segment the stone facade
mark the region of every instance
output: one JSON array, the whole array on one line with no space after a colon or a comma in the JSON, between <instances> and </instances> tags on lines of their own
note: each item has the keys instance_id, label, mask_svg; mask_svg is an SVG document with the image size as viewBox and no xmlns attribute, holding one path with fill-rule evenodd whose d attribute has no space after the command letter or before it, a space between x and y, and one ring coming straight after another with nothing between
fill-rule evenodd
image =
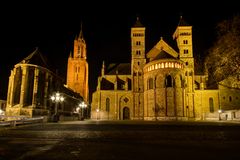
<instances>
[{"instance_id":1,"label":"stone facade","mask_svg":"<svg viewBox=\"0 0 240 160\"><path fill-rule=\"evenodd\" d=\"M68 59L67 76L67 86L73 90L75 92L79 93L83 98L86 103L89 103L89 96L88 77L88 70L87 53L86 44L84 39L83 36L82 30L81 29L79 36L76 37L74 41L73 54L71 52Z\"/></svg>"},{"instance_id":2,"label":"stone facade","mask_svg":"<svg viewBox=\"0 0 240 160\"><path fill-rule=\"evenodd\" d=\"M92 94L91 115L92 119L124 120L127 119L133 120L137 119L142 120L218 120L231 109L239 109L240 105L239 101L240 91L236 89L230 89L220 85L215 89L209 89L207 85L208 78L207 74L201 75L195 75L194 71L194 62L192 38L192 26L188 25L181 16L178 26L173 34L173 38L176 43L175 49L169 45L161 38L151 50L145 54L145 28L138 19L135 24L131 29L131 63L125 64L110 64L107 68L103 62L101 77L99 75L97 90ZM231 111L231 114L237 118L237 112L233 115Z\"/></svg>"},{"instance_id":3,"label":"stone facade","mask_svg":"<svg viewBox=\"0 0 240 160\"><path fill-rule=\"evenodd\" d=\"M49 67L45 59L41 53L38 48L34 52L17 64L14 67L11 71L11 74L9 78L9 81L7 97L6 116L10 117L14 116L15 117L19 116L30 117L44 116L50 120L53 114L56 114L55 112L57 109L57 113L61 117L67 117L72 116L77 106L83 99L80 95L67 88L64 84L64 80L55 73L48 69ZM64 101L57 104L51 100L51 96L55 94L57 91L64 97Z\"/></svg>"}]
</instances>

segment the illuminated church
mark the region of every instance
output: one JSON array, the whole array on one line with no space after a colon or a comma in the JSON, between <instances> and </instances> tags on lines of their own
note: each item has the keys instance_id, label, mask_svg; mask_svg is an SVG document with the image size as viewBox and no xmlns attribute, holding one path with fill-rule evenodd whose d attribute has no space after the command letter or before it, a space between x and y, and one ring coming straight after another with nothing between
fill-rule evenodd
<instances>
[{"instance_id":1,"label":"illuminated church","mask_svg":"<svg viewBox=\"0 0 240 160\"><path fill-rule=\"evenodd\" d=\"M50 66L46 58L37 47L31 54L15 65L11 72L9 79L8 94L7 95L6 115L13 119L21 117L33 117L44 116L47 121L57 121L54 117L58 117L58 120L73 120L78 119L79 113L76 112L80 103L85 102L88 106L88 67L86 45L81 28L80 34L74 39L73 54L71 52L68 58L67 77L67 85L65 85L65 80L56 73L51 70L54 70ZM63 100L59 101L61 96Z\"/></svg>"},{"instance_id":2,"label":"illuminated church","mask_svg":"<svg viewBox=\"0 0 240 160\"><path fill-rule=\"evenodd\" d=\"M79 93L83 98L86 103L89 103L89 97L88 78L88 70L87 53L87 49L85 40L83 36L83 32L81 27L81 30L79 34L74 40L73 55L71 51L70 54L68 58L67 77L67 86L70 88L75 92Z\"/></svg>"},{"instance_id":3,"label":"illuminated church","mask_svg":"<svg viewBox=\"0 0 240 160\"><path fill-rule=\"evenodd\" d=\"M101 120L196 120L219 119L226 115L233 119L237 117L235 110L239 110L240 98L240 91L227 88L219 84L217 88L211 90L207 85L208 78L207 74L201 75L196 75L194 68L194 55L192 39L192 26L187 24L181 17L179 22L172 36L177 46L177 49L172 48L162 37L147 53L145 49L145 29L138 17L136 22L131 29L131 63L114 63L107 66L103 62L100 76L98 78L98 82L96 90L92 95L91 112L91 118ZM231 112L221 113L225 110L231 109Z\"/></svg>"}]
</instances>

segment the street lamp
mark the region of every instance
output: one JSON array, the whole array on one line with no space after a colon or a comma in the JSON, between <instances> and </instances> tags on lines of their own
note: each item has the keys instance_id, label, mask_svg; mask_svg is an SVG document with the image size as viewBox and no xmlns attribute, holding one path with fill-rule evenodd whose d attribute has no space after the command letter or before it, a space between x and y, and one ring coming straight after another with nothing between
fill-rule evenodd
<instances>
[{"instance_id":1,"label":"street lamp","mask_svg":"<svg viewBox=\"0 0 240 160\"><path fill-rule=\"evenodd\" d=\"M218 110L219 116L219 120L221 120L221 116L222 110L220 109Z\"/></svg>"},{"instance_id":2,"label":"street lamp","mask_svg":"<svg viewBox=\"0 0 240 160\"><path fill-rule=\"evenodd\" d=\"M60 92L56 92L55 94L51 96L52 103L53 101L55 104L54 112L53 117L53 121L57 121L56 122L59 120L58 113L58 103L63 102L64 101L64 97L60 95L62 94L58 93Z\"/></svg>"},{"instance_id":3,"label":"street lamp","mask_svg":"<svg viewBox=\"0 0 240 160\"><path fill-rule=\"evenodd\" d=\"M97 121L99 118L99 109L98 108L96 109L97 115Z\"/></svg>"},{"instance_id":4,"label":"street lamp","mask_svg":"<svg viewBox=\"0 0 240 160\"><path fill-rule=\"evenodd\" d=\"M79 106L81 110L81 119L84 119L84 114L83 116L84 110L84 108L88 107L87 106L87 105L83 100L79 105ZM78 110L79 110L79 109L78 108Z\"/></svg>"}]
</instances>

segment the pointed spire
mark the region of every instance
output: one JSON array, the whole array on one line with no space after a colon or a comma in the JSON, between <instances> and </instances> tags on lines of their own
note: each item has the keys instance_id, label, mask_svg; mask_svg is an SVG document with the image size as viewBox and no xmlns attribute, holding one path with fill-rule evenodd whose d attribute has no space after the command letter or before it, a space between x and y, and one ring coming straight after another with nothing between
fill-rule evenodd
<instances>
[{"instance_id":1,"label":"pointed spire","mask_svg":"<svg viewBox=\"0 0 240 160\"><path fill-rule=\"evenodd\" d=\"M103 60L102 69L102 76L104 76L105 72L105 62Z\"/></svg>"},{"instance_id":2,"label":"pointed spire","mask_svg":"<svg viewBox=\"0 0 240 160\"><path fill-rule=\"evenodd\" d=\"M182 15L180 15L180 19L178 25L179 26L189 26L189 24L184 20Z\"/></svg>"},{"instance_id":3,"label":"pointed spire","mask_svg":"<svg viewBox=\"0 0 240 160\"><path fill-rule=\"evenodd\" d=\"M72 58L72 51L70 51L69 58Z\"/></svg>"},{"instance_id":4,"label":"pointed spire","mask_svg":"<svg viewBox=\"0 0 240 160\"><path fill-rule=\"evenodd\" d=\"M80 39L84 39L83 36L83 26L81 21L81 27L80 31L79 36Z\"/></svg>"},{"instance_id":5,"label":"pointed spire","mask_svg":"<svg viewBox=\"0 0 240 160\"><path fill-rule=\"evenodd\" d=\"M102 66L102 68L105 68L105 61L103 61Z\"/></svg>"},{"instance_id":6,"label":"pointed spire","mask_svg":"<svg viewBox=\"0 0 240 160\"><path fill-rule=\"evenodd\" d=\"M139 16L137 16L137 19L134 25L134 27L144 27L140 21Z\"/></svg>"}]
</instances>

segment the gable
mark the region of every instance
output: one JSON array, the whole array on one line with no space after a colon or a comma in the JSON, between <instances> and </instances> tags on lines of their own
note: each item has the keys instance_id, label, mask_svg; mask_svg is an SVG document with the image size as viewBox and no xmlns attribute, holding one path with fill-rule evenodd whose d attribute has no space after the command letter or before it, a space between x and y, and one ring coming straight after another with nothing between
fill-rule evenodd
<instances>
[{"instance_id":1,"label":"gable","mask_svg":"<svg viewBox=\"0 0 240 160\"><path fill-rule=\"evenodd\" d=\"M36 48L35 51L34 51L20 62L20 63L31 64L36 65L46 68L50 69L49 68L49 64L48 66L46 57L43 56L41 52L40 52L38 48Z\"/></svg>"},{"instance_id":2,"label":"gable","mask_svg":"<svg viewBox=\"0 0 240 160\"><path fill-rule=\"evenodd\" d=\"M161 38L161 39L147 54L147 58L151 59L149 60L151 61L155 59L157 58L155 57L158 57L160 53L162 53L163 50L165 54L166 53L167 53L172 57L178 58L177 57L180 55L171 47Z\"/></svg>"}]
</instances>

